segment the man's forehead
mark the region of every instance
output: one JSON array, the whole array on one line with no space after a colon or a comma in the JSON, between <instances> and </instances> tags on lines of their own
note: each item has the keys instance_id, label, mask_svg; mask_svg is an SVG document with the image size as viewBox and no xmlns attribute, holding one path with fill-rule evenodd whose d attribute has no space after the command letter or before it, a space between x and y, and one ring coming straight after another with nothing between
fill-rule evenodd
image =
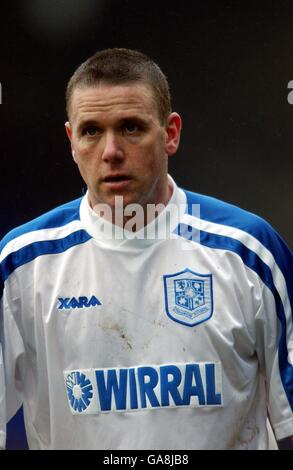
<instances>
[{"instance_id":1,"label":"man's forehead","mask_svg":"<svg viewBox=\"0 0 293 470\"><path fill-rule=\"evenodd\" d=\"M148 85L139 83L120 85L111 85L102 83L95 86L80 87L76 87L73 92L71 102L71 110L73 114L86 111L103 110L108 110L112 108L116 108L131 107L141 109L145 108L151 110L154 104L152 91Z\"/></svg>"}]
</instances>

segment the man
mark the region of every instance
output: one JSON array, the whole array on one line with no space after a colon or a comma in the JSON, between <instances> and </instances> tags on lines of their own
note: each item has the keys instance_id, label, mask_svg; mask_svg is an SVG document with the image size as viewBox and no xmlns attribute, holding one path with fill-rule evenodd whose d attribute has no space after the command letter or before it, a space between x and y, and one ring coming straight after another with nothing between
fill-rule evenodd
<instances>
[{"instance_id":1,"label":"man","mask_svg":"<svg viewBox=\"0 0 293 470\"><path fill-rule=\"evenodd\" d=\"M71 143L72 155L89 190L84 197L56 209L9 233L1 243L2 301L2 342L5 370L7 420L23 402L28 441L31 449L266 449L268 445L267 417L271 423L277 440L293 435L293 369L292 286L293 254L268 224L256 216L218 200L179 189L167 172L169 156L175 154L179 144L181 125L180 115L171 111L168 84L161 70L147 57L139 52L122 49L112 49L97 53L78 68L68 84L66 131Z\"/></svg>"}]
</instances>

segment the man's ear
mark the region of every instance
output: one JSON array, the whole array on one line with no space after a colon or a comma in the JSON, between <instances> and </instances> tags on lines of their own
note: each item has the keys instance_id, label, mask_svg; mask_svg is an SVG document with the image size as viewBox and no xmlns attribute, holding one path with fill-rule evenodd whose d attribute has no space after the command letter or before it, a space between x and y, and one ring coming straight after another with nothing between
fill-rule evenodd
<instances>
[{"instance_id":1,"label":"man's ear","mask_svg":"<svg viewBox=\"0 0 293 470\"><path fill-rule=\"evenodd\" d=\"M71 126L68 120L65 124L65 128L69 141L70 139L71 146L71 150L74 161L75 159L75 152L73 146L72 135L72 131Z\"/></svg>"},{"instance_id":2,"label":"man's ear","mask_svg":"<svg viewBox=\"0 0 293 470\"><path fill-rule=\"evenodd\" d=\"M167 137L165 146L166 152L168 156L171 156L175 154L179 146L182 126L182 121L180 115L174 112L169 115L169 116L167 120L166 129Z\"/></svg>"}]
</instances>

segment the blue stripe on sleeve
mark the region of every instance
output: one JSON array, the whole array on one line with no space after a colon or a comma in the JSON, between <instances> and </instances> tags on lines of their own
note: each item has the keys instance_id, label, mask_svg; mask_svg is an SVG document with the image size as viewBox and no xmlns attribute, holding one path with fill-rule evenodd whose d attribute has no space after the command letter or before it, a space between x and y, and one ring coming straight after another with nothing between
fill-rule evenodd
<instances>
[{"instance_id":1,"label":"blue stripe on sleeve","mask_svg":"<svg viewBox=\"0 0 293 470\"><path fill-rule=\"evenodd\" d=\"M38 257L44 255L56 254L64 252L72 247L86 242L92 238L85 230L81 230L74 232L63 239L41 241L33 243L22 248L17 251L10 254L1 262L2 282L5 282L10 275L19 267L32 261Z\"/></svg>"}]
</instances>

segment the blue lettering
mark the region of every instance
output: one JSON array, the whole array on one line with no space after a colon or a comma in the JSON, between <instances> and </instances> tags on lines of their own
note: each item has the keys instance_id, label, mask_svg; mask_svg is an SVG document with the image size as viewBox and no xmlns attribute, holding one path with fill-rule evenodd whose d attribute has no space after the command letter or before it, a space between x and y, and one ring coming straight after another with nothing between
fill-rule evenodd
<instances>
[{"instance_id":1,"label":"blue lettering","mask_svg":"<svg viewBox=\"0 0 293 470\"><path fill-rule=\"evenodd\" d=\"M86 307L90 306L88 305L88 301L87 297L79 297L79 304L80 308Z\"/></svg>"},{"instance_id":2,"label":"blue lettering","mask_svg":"<svg viewBox=\"0 0 293 470\"><path fill-rule=\"evenodd\" d=\"M70 298L64 298L66 299L60 298L58 299L60 303L58 307L58 309L70 309L70 308L74 309L79 308L77 309L85 308L94 307L102 305L100 301L94 296L91 297L89 301L86 296L82 296L78 298L78 299L74 297Z\"/></svg>"},{"instance_id":3,"label":"blue lettering","mask_svg":"<svg viewBox=\"0 0 293 470\"><path fill-rule=\"evenodd\" d=\"M129 369L129 377L130 397L130 403L131 409L138 409L137 389L136 381L135 376L135 369L131 368L133 369Z\"/></svg>"},{"instance_id":4,"label":"blue lettering","mask_svg":"<svg viewBox=\"0 0 293 470\"><path fill-rule=\"evenodd\" d=\"M110 411L112 408L112 391L114 396L117 410L122 410L126 408L127 377L128 371L127 369L119 369L119 386L117 379L117 371L114 369L106 371L100 370L96 370L96 377L101 409L103 411ZM107 381L106 385L104 373L108 374Z\"/></svg>"},{"instance_id":5,"label":"blue lettering","mask_svg":"<svg viewBox=\"0 0 293 470\"><path fill-rule=\"evenodd\" d=\"M132 410L176 406L176 407L187 406L195 407L200 406L221 406L223 402L221 384L217 382L217 373L221 374L221 364L211 363L191 363L186 364L173 364L150 366L144 366L119 369L103 369L95 370L95 373L99 404L97 412ZM77 371L69 374L66 382L69 399L74 409L82 411L84 406L89 406L93 393L92 384L82 372ZM83 395L77 402L71 392L75 385L80 385Z\"/></svg>"},{"instance_id":6,"label":"blue lettering","mask_svg":"<svg viewBox=\"0 0 293 470\"><path fill-rule=\"evenodd\" d=\"M70 300L69 298L65 298L65 299L60 298L58 299L60 303L59 307L58 305L58 309L60 309L60 310L64 308L66 309L70 308L68 304L69 300Z\"/></svg>"},{"instance_id":7,"label":"blue lettering","mask_svg":"<svg viewBox=\"0 0 293 470\"><path fill-rule=\"evenodd\" d=\"M158 375L156 371L151 367L139 367L138 370L138 379L140 388L141 404L141 408L147 408L146 397L147 396L150 402L152 407L159 407L160 404L155 394L153 389L157 386L158 382ZM147 377L149 378L149 382L144 382Z\"/></svg>"},{"instance_id":8,"label":"blue lettering","mask_svg":"<svg viewBox=\"0 0 293 470\"><path fill-rule=\"evenodd\" d=\"M73 297L70 302L69 307L70 308L74 308L72 309L78 308L80 307L79 303L75 297Z\"/></svg>"},{"instance_id":9,"label":"blue lettering","mask_svg":"<svg viewBox=\"0 0 293 470\"><path fill-rule=\"evenodd\" d=\"M215 364L210 363L212 364L205 364L206 376L207 398L207 405L221 405L222 403L222 398L220 393L216 394L215 387Z\"/></svg>"},{"instance_id":10,"label":"blue lettering","mask_svg":"<svg viewBox=\"0 0 293 470\"><path fill-rule=\"evenodd\" d=\"M93 307L101 305L101 302L94 296L92 296L90 300L88 305L87 305L88 307L91 306Z\"/></svg>"},{"instance_id":11,"label":"blue lettering","mask_svg":"<svg viewBox=\"0 0 293 470\"><path fill-rule=\"evenodd\" d=\"M185 382L184 386L183 399L182 405L190 405L191 396L198 396L198 401L200 405L205 405L205 397L203 385L200 370L199 364L188 364L186 367ZM195 380L195 386L192 385L193 379Z\"/></svg>"},{"instance_id":12,"label":"blue lettering","mask_svg":"<svg viewBox=\"0 0 293 470\"><path fill-rule=\"evenodd\" d=\"M161 387L161 406L169 406L169 393L171 396L176 406L182 405L182 400L180 394L178 390L178 386L180 385L182 379L182 375L179 368L175 366L170 365L168 366L164 366L160 367ZM168 375L172 375L172 379L170 381Z\"/></svg>"}]
</instances>

